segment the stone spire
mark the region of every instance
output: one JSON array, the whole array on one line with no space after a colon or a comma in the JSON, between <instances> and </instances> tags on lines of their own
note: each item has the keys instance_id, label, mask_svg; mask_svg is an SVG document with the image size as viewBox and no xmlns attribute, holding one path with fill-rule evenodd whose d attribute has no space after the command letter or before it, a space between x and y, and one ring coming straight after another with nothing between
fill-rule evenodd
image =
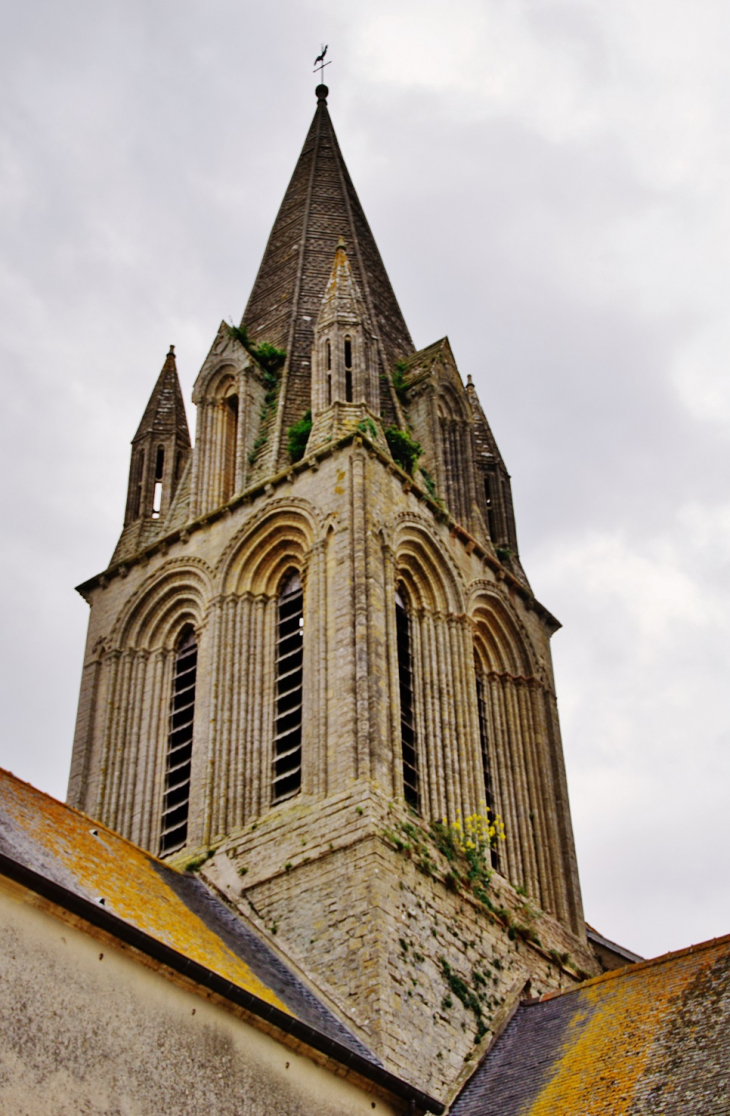
<instances>
[{"instance_id":1,"label":"stone spire","mask_svg":"<svg viewBox=\"0 0 730 1116\"><path fill-rule=\"evenodd\" d=\"M114 559L128 556L149 540L150 533L155 534L163 523L191 454L191 442L182 392L177 371L174 346L171 346L132 442L132 447L124 528L115 552Z\"/></svg>"},{"instance_id":2,"label":"stone spire","mask_svg":"<svg viewBox=\"0 0 730 1116\"><path fill-rule=\"evenodd\" d=\"M165 359L164 363L133 440L133 445L149 433L174 436L183 445L190 446L190 437L184 402L177 370L174 346L171 345Z\"/></svg>"},{"instance_id":3,"label":"stone spire","mask_svg":"<svg viewBox=\"0 0 730 1116\"><path fill-rule=\"evenodd\" d=\"M311 359L315 324L332 269L332 260L340 237L347 243L349 262L375 336L378 374L389 371L396 360L412 353L415 349L371 231L341 153L327 107L327 87L320 84L317 89L318 107L270 235L243 319L253 344L267 341L286 350L287 360L283 376L276 435L278 457L285 453L285 430L309 408L311 397ZM381 404L385 423L398 422L398 404L392 391L384 392Z\"/></svg>"}]
</instances>

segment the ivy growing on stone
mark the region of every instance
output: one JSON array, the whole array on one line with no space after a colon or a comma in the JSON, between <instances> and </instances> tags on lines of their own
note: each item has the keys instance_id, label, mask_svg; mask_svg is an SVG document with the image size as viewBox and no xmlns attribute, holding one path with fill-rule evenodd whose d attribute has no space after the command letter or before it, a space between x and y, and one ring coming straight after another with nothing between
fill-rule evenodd
<instances>
[{"instance_id":1,"label":"ivy growing on stone","mask_svg":"<svg viewBox=\"0 0 730 1116\"><path fill-rule=\"evenodd\" d=\"M238 326L231 324L228 327L229 336L243 346L249 353L266 372L278 374L286 359L286 351L264 341L258 346L252 342L244 325Z\"/></svg>"},{"instance_id":2,"label":"ivy growing on stone","mask_svg":"<svg viewBox=\"0 0 730 1116\"><path fill-rule=\"evenodd\" d=\"M297 462L304 456L311 431L313 423L311 410L307 410L303 416L298 422L291 425L287 431L287 445L289 456L292 462Z\"/></svg>"},{"instance_id":3,"label":"ivy growing on stone","mask_svg":"<svg viewBox=\"0 0 730 1116\"><path fill-rule=\"evenodd\" d=\"M414 440L408 431L404 431L395 426L389 426L384 432L389 449L394 461L406 472L412 475L416 463L423 450L420 443Z\"/></svg>"}]
</instances>

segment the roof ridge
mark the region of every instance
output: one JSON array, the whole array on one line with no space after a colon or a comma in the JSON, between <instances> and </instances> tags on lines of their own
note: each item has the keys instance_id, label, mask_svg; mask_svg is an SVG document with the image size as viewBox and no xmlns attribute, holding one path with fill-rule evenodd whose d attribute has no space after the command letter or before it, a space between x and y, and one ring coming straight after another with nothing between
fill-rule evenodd
<instances>
[{"instance_id":1,"label":"roof ridge","mask_svg":"<svg viewBox=\"0 0 730 1116\"><path fill-rule=\"evenodd\" d=\"M531 1006L580 991L622 976L628 975L664 964L695 953L699 953L720 945L726 944L730 945L730 933L685 947L679 950L667 952L656 957L629 964L596 976L564 990L544 994L540 997L528 1002L525 1006Z\"/></svg>"}]
</instances>

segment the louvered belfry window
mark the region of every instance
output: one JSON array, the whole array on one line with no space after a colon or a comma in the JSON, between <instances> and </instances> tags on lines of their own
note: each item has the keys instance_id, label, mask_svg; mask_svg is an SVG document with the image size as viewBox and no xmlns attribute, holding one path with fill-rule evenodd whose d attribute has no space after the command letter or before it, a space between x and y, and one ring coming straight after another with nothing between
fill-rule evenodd
<instances>
[{"instance_id":1,"label":"louvered belfry window","mask_svg":"<svg viewBox=\"0 0 730 1116\"><path fill-rule=\"evenodd\" d=\"M187 627L182 633L177 649L174 668L162 821L162 829L160 847L163 855L177 850L185 845L187 838L190 790L190 783L197 661L197 644L192 627Z\"/></svg>"},{"instance_id":2,"label":"louvered belfry window","mask_svg":"<svg viewBox=\"0 0 730 1116\"><path fill-rule=\"evenodd\" d=\"M479 660L475 658L477 699L481 755L486 805L489 812L490 821L494 821L495 811L494 784L493 783L489 750L489 738L486 696L486 685ZM493 867L499 870L499 855L496 847L491 849L491 862Z\"/></svg>"},{"instance_id":3,"label":"louvered belfry window","mask_svg":"<svg viewBox=\"0 0 730 1116\"><path fill-rule=\"evenodd\" d=\"M299 575L293 572L285 580L279 593L276 656L276 693L273 772L273 801L277 802L295 795L301 788L302 738L303 627L303 591Z\"/></svg>"},{"instance_id":4,"label":"louvered belfry window","mask_svg":"<svg viewBox=\"0 0 730 1116\"><path fill-rule=\"evenodd\" d=\"M399 678L401 725L401 739L403 774L403 791L406 802L418 812L420 808L420 799L413 696L413 685L410 630L410 621L401 593L395 592L397 649Z\"/></svg>"}]
</instances>

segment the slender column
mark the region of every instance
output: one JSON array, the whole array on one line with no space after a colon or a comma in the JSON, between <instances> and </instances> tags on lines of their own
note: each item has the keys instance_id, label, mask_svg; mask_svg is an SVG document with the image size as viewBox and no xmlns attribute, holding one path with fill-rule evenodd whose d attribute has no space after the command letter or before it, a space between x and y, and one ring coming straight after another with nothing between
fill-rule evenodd
<instances>
[{"instance_id":1,"label":"slender column","mask_svg":"<svg viewBox=\"0 0 730 1116\"><path fill-rule=\"evenodd\" d=\"M431 819L440 819L443 814L442 804L443 790L443 770L440 740L440 735L435 731L432 656L432 629L430 613L423 610L418 613L419 641L418 674L422 682L422 697L421 702L423 709L423 733L425 744L423 751L428 772L428 802Z\"/></svg>"},{"instance_id":2,"label":"slender column","mask_svg":"<svg viewBox=\"0 0 730 1116\"><path fill-rule=\"evenodd\" d=\"M146 652L138 651L132 669L129 699L129 709L126 754L121 774L120 832L129 839L133 839L132 828L135 801L139 784L139 760L141 725L145 694Z\"/></svg>"},{"instance_id":3,"label":"slender column","mask_svg":"<svg viewBox=\"0 0 730 1116\"><path fill-rule=\"evenodd\" d=\"M395 617L396 570L394 553L387 544L383 544L382 550L384 579L384 596L386 651L386 668L387 672L390 716L388 723L390 762L389 768L390 786L385 788L386 792L395 796L400 785L398 776L399 764L401 760L400 735L400 705L398 673L397 643Z\"/></svg>"},{"instance_id":4,"label":"slender column","mask_svg":"<svg viewBox=\"0 0 730 1116\"><path fill-rule=\"evenodd\" d=\"M360 451L351 458L351 541L354 629L355 691L356 778L370 778L370 726L368 664L368 638L369 620L368 597L368 564L366 519L365 455Z\"/></svg>"},{"instance_id":5,"label":"slender column","mask_svg":"<svg viewBox=\"0 0 730 1116\"><path fill-rule=\"evenodd\" d=\"M409 614L409 633L414 722L416 738L417 774L418 797L421 813L426 816L430 802L430 759L428 747L428 738L425 724L423 674L421 666L423 658L421 623L421 613L414 611Z\"/></svg>"},{"instance_id":6,"label":"slender column","mask_svg":"<svg viewBox=\"0 0 730 1116\"><path fill-rule=\"evenodd\" d=\"M469 816L474 812L476 804L472 779L471 746L472 742L469 719L469 706L470 702L463 658L463 649L462 626L459 618L452 616L448 621L451 649L453 689L453 702L456 718L457 741L460 767L460 794L464 816Z\"/></svg>"},{"instance_id":7,"label":"slender column","mask_svg":"<svg viewBox=\"0 0 730 1116\"><path fill-rule=\"evenodd\" d=\"M554 769L551 760L551 743L545 708L550 698L539 683L535 682L532 688L531 695L534 721L539 728L540 746L540 760L544 790L547 840L549 851L549 869L552 881L554 908L554 913L563 921L570 924L570 905L568 897L568 880L566 876L558 813L560 806L560 794L555 785Z\"/></svg>"},{"instance_id":8,"label":"slender column","mask_svg":"<svg viewBox=\"0 0 730 1116\"><path fill-rule=\"evenodd\" d=\"M446 759L447 746L441 721L441 713L439 695L439 655L434 617L430 612L424 610L425 657L427 664L428 691L427 698L427 731L430 743L430 748L436 770L435 781L438 789L436 818L440 819L445 815L453 822L453 807L449 800L448 793L449 776Z\"/></svg>"},{"instance_id":9,"label":"slender column","mask_svg":"<svg viewBox=\"0 0 730 1116\"><path fill-rule=\"evenodd\" d=\"M232 801L235 765L233 726L233 710L236 682L234 669L236 617L238 598L231 595L225 602L222 613L222 627L221 682L218 697L218 702L221 712L219 738L219 766L218 797L220 804L220 832L229 833L232 825Z\"/></svg>"},{"instance_id":10,"label":"slender column","mask_svg":"<svg viewBox=\"0 0 730 1116\"><path fill-rule=\"evenodd\" d=\"M223 603L220 597L210 603L211 620L209 628L212 651L212 660L210 670L210 677L212 681L209 710L208 761L206 766L205 787L204 842L208 843L215 837L219 836L218 823L217 782L218 778L217 755L217 746L220 730L220 703L219 668Z\"/></svg>"},{"instance_id":11,"label":"slender column","mask_svg":"<svg viewBox=\"0 0 730 1116\"><path fill-rule=\"evenodd\" d=\"M539 757L539 744L536 738L536 727L532 718L530 682L523 682L519 687L518 692L526 751L530 797L533 804L532 823L537 863L539 891L539 900L543 908L550 910L555 908L552 886L546 820L546 803L543 791L544 775L540 768Z\"/></svg>"},{"instance_id":12,"label":"slender column","mask_svg":"<svg viewBox=\"0 0 730 1116\"><path fill-rule=\"evenodd\" d=\"M97 799L90 812L94 816L98 816L101 820L105 820L110 794L110 769L115 722L114 713L119 682L119 674L120 652L114 651L108 654L105 661L105 672L107 676L107 696L105 704L104 719L102 730L102 750L99 779L97 790Z\"/></svg>"},{"instance_id":13,"label":"slender column","mask_svg":"<svg viewBox=\"0 0 730 1116\"><path fill-rule=\"evenodd\" d=\"M456 753L452 712L453 695L450 691L450 680L452 676L448 640L444 630L445 624L443 616L437 614L434 618L434 631L437 651L436 676L438 684L439 706L439 717L442 733L445 773L447 814L449 821L453 821L461 811L461 803L458 791L459 784L458 759Z\"/></svg>"},{"instance_id":14,"label":"slender column","mask_svg":"<svg viewBox=\"0 0 730 1116\"><path fill-rule=\"evenodd\" d=\"M118 705L116 709L116 728L112 758L112 769L108 823L113 830L119 831L120 812L119 805L123 772L123 763L127 742L127 732L130 708L130 684L135 652L131 650L123 652L121 668L122 675Z\"/></svg>"},{"instance_id":15,"label":"slender column","mask_svg":"<svg viewBox=\"0 0 730 1116\"><path fill-rule=\"evenodd\" d=\"M140 841L142 846L156 852L156 848L152 850L152 814L156 807L156 801L153 795L156 779L156 771L161 751L160 728L167 721L162 711L167 712L170 697L165 689L163 684L165 660L167 653L163 648L153 653L151 660L150 681L144 730L146 741L141 814Z\"/></svg>"},{"instance_id":16,"label":"slender column","mask_svg":"<svg viewBox=\"0 0 730 1116\"><path fill-rule=\"evenodd\" d=\"M232 828L238 828L244 824L245 818L244 795L244 781L247 776L245 765L245 729L246 715L247 681L245 665L245 652L249 646L248 632L249 600L247 595L238 598L233 635L234 645L229 650L233 657L232 708L231 738L233 751L230 794Z\"/></svg>"},{"instance_id":17,"label":"slender column","mask_svg":"<svg viewBox=\"0 0 730 1116\"><path fill-rule=\"evenodd\" d=\"M512 743L505 717L505 707L502 680L498 675L490 674L490 693L493 722L495 726L495 737L498 742L497 751L499 758L500 783L506 830L506 858L509 878L516 882L522 882L523 870L519 832L519 821L515 791L515 781L512 757Z\"/></svg>"},{"instance_id":18,"label":"slender column","mask_svg":"<svg viewBox=\"0 0 730 1116\"><path fill-rule=\"evenodd\" d=\"M259 817L269 805L269 800L264 801L262 785L268 786L270 782L270 771L263 772L265 761L261 755L264 750L263 737L263 718L262 695L264 659L264 633L266 598L261 595L256 597L253 605L254 613L253 621L254 637L252 648L253 663L251 692L252 754L252 814Z\"/></svg>"},{"instance_id":19,"label":"slender column","mask_svg":"<svg viewBox=\"0 0 730 1116\"><path fill-rule=\"evenodd\" d=\"M276 628L278 609L278 602L276 598L265 599L264 616L263 641L262 730L262 809L267 809L271 800L273 777L273 744L274 706L276 687L274 664L275 659Z\"/></svg>"},{"instance_id":20,"label":"slender column","mask_svg":"<svg viewBox=\"0 0 730 1116\"><path fill-rule=\"evenodd\" d=\"M539 885L531 818L533 811L533 803L529 791L525 750L525 743L519 720L519 710L517 694L517 684L514 679L509 678L505 682L507 700L506 707L512 735L515 766L518 776L517 786L520 805L521 827L523 854L523 865L525 869L525 877L522 882L530 894L537 898L539 894Z\"/></svg>"}]
</instances>

